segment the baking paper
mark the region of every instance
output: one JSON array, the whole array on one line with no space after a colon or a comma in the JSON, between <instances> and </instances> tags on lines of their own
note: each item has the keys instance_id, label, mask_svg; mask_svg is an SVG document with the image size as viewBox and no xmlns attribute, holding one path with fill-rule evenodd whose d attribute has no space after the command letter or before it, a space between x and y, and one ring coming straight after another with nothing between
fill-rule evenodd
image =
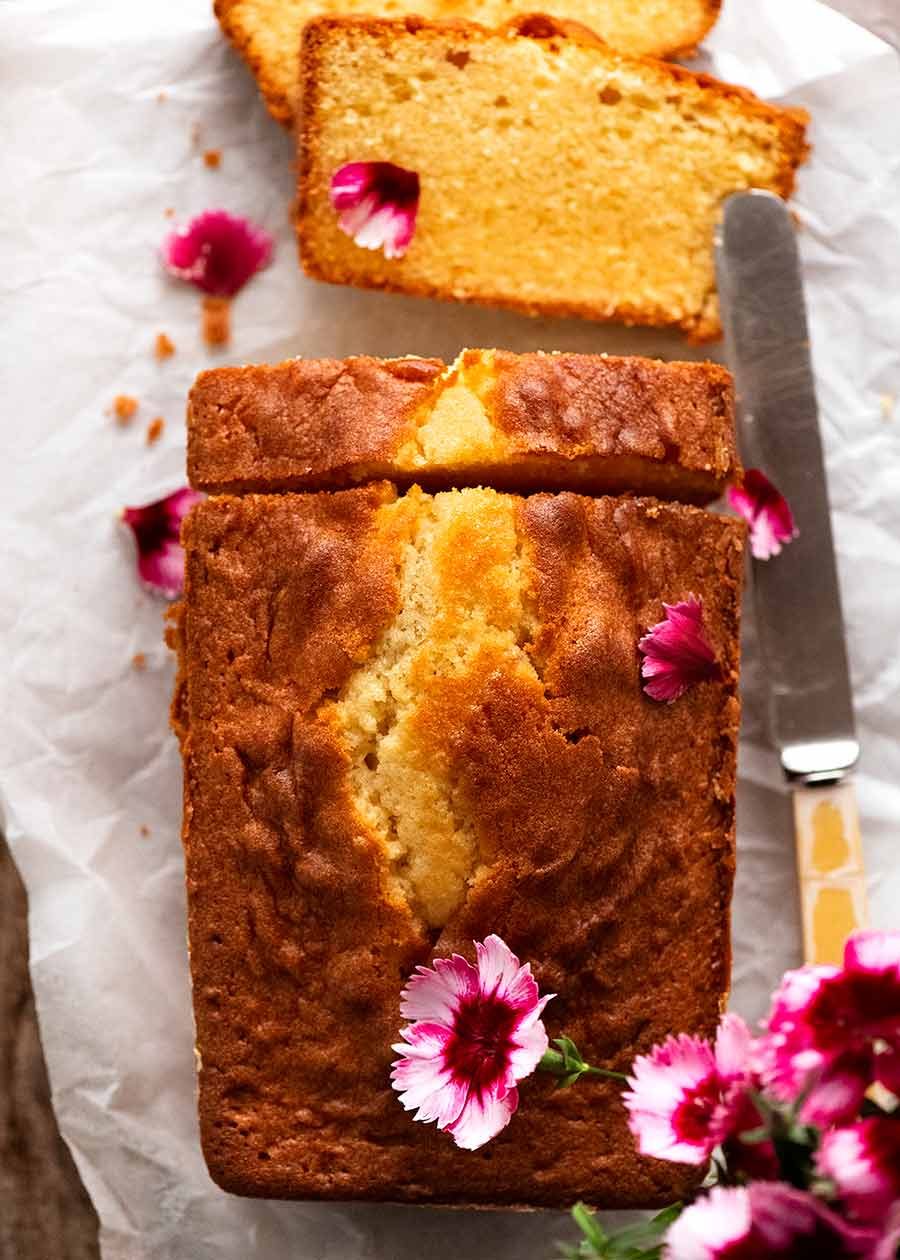
<instances>
[{"instance_id":1,"label":"baking paper","mask_svg":"<svg viewBox=\"0 0 900 1260\"><path fill-rule=\"evenodd\" d=\"M9 838L29 891L32 971L57 1114L100 1217L105 1260L391 1260L404 1254L438 1260L548 1260L555 1240L574 1234L565 1216L255 1202L226 1196L211 1184L199 1155L180 845L180 769L166 717L174 667L162 641L162 606L136 586L130 539L116 519L120 507L155 498L184 482L183 396L195 373L210 363L353 353L454 356L462 345L686 355L676 336L549 320L316 285L299 274L288 220L293 187L291 142L260 106L250 77L222 40L205 0L83 0L79 3L0 3L0 134L4 135L2 242L4 587L0 607L5 651L0 776ZM900 410L900 63L885 43L816 0L726 0L723 18L698 59L716 73L812 110L814 151L796 195L848 638L864 757L859 784L874 922L897 925L900 888ZM789 805L761 725L759 664L747 603L733 1004L757 1018L780 971L800 960ZM172 224L212 205L251 215L276 234L276 258L233 304L233 345L216 357L201 345L197 293L164 278L155 251ZM846 7L884 36L897 37L896 5L885 0L846 0ZM139 416L123 430L108 412L120 392L139 398ZM151 346L159 330L173 338L176 356L157 364ZM144 428L157 415L167 422L162 440L147 447ZM218 171L203 164L207 148L222 151Z\"/></svg>"}]
</instances>

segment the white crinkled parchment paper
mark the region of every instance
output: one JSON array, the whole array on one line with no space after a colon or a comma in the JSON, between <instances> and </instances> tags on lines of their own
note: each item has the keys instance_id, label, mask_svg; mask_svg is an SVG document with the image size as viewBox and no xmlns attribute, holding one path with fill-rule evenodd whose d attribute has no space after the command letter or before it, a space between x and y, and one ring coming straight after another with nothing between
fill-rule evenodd
<instances>
[{"instance_id":1,"label":"white crinkled parchment paper","mask_svg":"<svg viewBox=\"0 0 900 1260\"><path fill-rule=\"evenodd\" d=\"M101 1219L103 1255L110 1260L390 1260L404 1253L439 1260L544 1260L572 1230L563 1216L253 1202L223 1195L208 1179L198 1148L179 830L180 776L177 750L166 724L173 665L161 641L161 606L136 586L129 540L115 518L121 505L148 501L184 481L183 396L196 371L212 362L348 353L454 355L463 344L685 356L685 345L672 336L511 315L315 285L298 272L288 219L293 188L291 143L259 105L250 78L219 36L207 0L157 0L152 6L113 0L0 4L3 341L3 729L0 774L9 838L28 887L33 977L58 1116ZM815 0L726 0L724 17L699 58L705 68L812 110L814 155L801 174L797 201L850 652L864 755L859 786L875 923L900 920L900 403L900 142L900 59L873 35ZM756 1018L780 972L800 958L789 807L760 723L759 669L748 603L735 931L735 1005ZM217 359L200 344L197 295L164 279L154 251L172 221L218 205L254 216L277 236L276 261L235 302L233 344ZM843 0L842 5L888 38L898 38L895 6L887 0ZM107 414L118 392L140 398L140 417L124 431ZM161 329L175 340L177 355L158 365L151 344ZM148 449L142 432L156 414L168 422L162 441ZM222 149L222 169L208 170L200 157L205 147ZM147 654L146 671L131 667L136 652Z\"/></svg>"}]
</instances>

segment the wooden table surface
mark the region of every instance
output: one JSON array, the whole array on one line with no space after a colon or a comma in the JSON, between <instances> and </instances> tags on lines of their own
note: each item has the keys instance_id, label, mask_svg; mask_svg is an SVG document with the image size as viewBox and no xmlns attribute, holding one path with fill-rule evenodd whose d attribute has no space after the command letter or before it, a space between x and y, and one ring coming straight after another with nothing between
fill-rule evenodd
<instances>
[{"instance_id":1,"label":"wooden table surface","mask_svg":"<svg viewBox=\"0 0 900 1260\"><path fill-rule=\"evenodd\" d=\"M0 837L0 1260L98 1260L97 1220L68 1150L60 1136L50 1102L48 1082L40 1043L27 965L26 900L24 889L2 837Z\"/></svg>"}]
</instances>

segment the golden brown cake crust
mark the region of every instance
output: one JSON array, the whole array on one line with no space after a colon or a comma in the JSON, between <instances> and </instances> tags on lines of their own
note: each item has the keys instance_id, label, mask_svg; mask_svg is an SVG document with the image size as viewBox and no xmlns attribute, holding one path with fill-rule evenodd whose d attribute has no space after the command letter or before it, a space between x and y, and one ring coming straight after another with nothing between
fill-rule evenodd
<instances>
[{"instance_id":1,"label":"golden brown cake crust","mask_svg":"<svg viewBox=\"0 0 900 1260\"><path fill-rule=\"evenodd\" d=\"M330 256L318 248L315 230L317 195L323 177L320 169L320 70L335 32L357 32L382 43L388 59L393 42L403 33L437 41L451 33L454 41L472 49L502 39L527 39L545 43L555 52L561 41L601 50L605 59L623 67L642 69L662 94L684 83L708 96L733 103L745 117L763 120L773 127L778 141L772 146L778 157L777 170L766 186L786 200L794 189L797 168L810 152L806 139L807 110L767 104L748 90L652 57L619 54L591 31L577 24L533 14L513 19L501 29L493 32L475 22L423 20L419 18L323 17L312 20L304 28L300 62L301 104L298 122L298 194L296 224L301 264L307 275L322 281L515 310L531 316L571 317L637 326L677 326L696 344L716 339L721 335L715 287L712 283L700 308L678 316L657 305L632 302L625 298L600 305L590 301L567 299L561 291L558 297L532 299L511 291L493 291L489 285L464 290L435 284L416 276L398 274L398 268L350 267L347 258Z\"/></svg>"},{"instance_id":2,"label":"golden brown cake crust","mask_svg":"<svg viewBox=\"0 0 900 1260\"><path fill-rule=\"evenodd\" d=\"M257 21L243 0L214 0L214 12L223 32L254 75L264 102L272 117L287 128L295 124L296 84L287 81L261 39ZM691 54L718 19L722 0L702 0L699 14L685 24L675 38L666 40L653 35L649 23L643 47L648 54L663 57L674 57ZM302 22L298 17L296 28L296 50L299 51ZM531 5L522 0L522 12L526 15ZM472 18L478 14L473 10Z\"/></svg>"},{"instance_id":3,"label":"golden brown cake crust","mask_svg":"<svg viewBox=\"0 0 900 1260\"><path fill-rule=\"evenodd\" d=\"M191 484L210 493L334 487L380 477L437 484L491 484L511 488L632 489L693 502L708 502L741 474L734 439L732 380L728 371L712 363L667 363L643 358L466 350L450 370L438 360L404 359L291 360L277 365L217 369L202 373L191 391L188 408L188 467ZM462 383L477 397L491 426L491 449L469 458L461 447L453 464L422 448L421 427L434 413L439 400Z\"/></svg>"},{"instance_id":4,"label":"golden brown cake crust","mask_svg":"<svg viewBox=\"0 0 900 1260\"><path fill-rule=\"evenodd\" d=\"M673 1029L711 1034L728 986L742 525L692 508L646 500L539 495L522 501L471 490L474 528L497 507L515 521L521 590L532 631L522 639L515 669L502 654L424 694L417 719L422 747L439 750L460 811L477 834L483 869L442 930L426 930L414 909L391 891L387 857L353 806L348 753L333 714L353 675L375 656L398 611L401 558L417 523L436 511L437 501L375 485L331 494L212 498L196 508L186 523L187 583L183 610L172 622L182 661L176 716L185 762L185 828L192 970L201 1068L200 1112L203 1147L213 1176L224 1188L250 1195L561 1207L579 1198L611 1206L669 1202L695 1184L694 1171L637 1157L615 1086L595 1081L558 1094L540 1073L523 1084L520 1108L508 1129L482 1151L467 1152L403 1112L387 1078L401 986L414 965L497 931L534 968L541 987L559 994L547 1009L548 1032L571 1034L590 1060L620 1069ZM699 594L723 676L694 687L674 705L657 705L640 692L637 640L670 601ZM454 545L443 578L457 593L485 580L477 553Z\"/></svg>"}]
</instances>

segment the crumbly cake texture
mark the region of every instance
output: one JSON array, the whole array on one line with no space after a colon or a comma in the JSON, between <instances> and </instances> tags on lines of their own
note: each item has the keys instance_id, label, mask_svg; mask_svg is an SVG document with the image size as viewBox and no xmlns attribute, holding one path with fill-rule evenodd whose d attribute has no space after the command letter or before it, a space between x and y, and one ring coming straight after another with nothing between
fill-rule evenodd
<instances>
[{"instance_id":1,"label":"crumbly cake texture","mask_svg":"<svg viewBox=\"0 0 900 1260\"><path fill-rule=\"evenodd\" d=\"M732 376L712 363L668 363L635 357L465 350L450 367L435 359L292 360L280 364L215 369L201 374L191 392L188 407L188 469L193 486L213 493L334 487L382 478L437 487L484 484L517 490L577 489L596 493L629 491L699 503L710 502L741 474L734 439Z\"/></svg>"},{"instance_id":2,"label":"crumbly cake texture","mask_svg":"<svg viewBox=\"0 0 900 1260\"><path fill-rule=\"evenodd\" d=\"M298 230L301 260L307 274L325 281L512 308L528 313L681 328L697 341L720 334L713 256L713 230L725 196L753 187L790 196L797 166L805 157L805 113L764 104L749 92L656 60L624 56L582 31L536 16L492 33L474 24L322 18L306 25L302 47ZM391 259L358 246L341 230L329 199L330 178L347 162L386 161L418 173L421 190L414 237L404 257Z\"/></svg>"},{"instance_id":3,"label":"crumbly cake texture","mask_svg":"<svg viewBox=\"0 0 900 1260\"><path fill-rule=\"evenodd\" d=\"M185 524L186 592L172 624L181 664L174 714L185 761L185 843L203 1147L213 1178L227 1190L259 1196L561 1207L579 1199L606 1206L668 1203L695 1185L696 1171L637 1156L616 1085L593 1079L558 1093L540 1072L524 1082L512 1125L481 1151L460 1152L447 1135L410 1119L389 1086L390 1044L398 1038L400 990L414 967L497 932L534 970L542 990L557 993L546 1012L548 1033L571 1035L590 1061L621 1069L674 1029L712 1035L729 980L739 614L743 525L692 507L646 499L541 494L526 498L475 488L430 495L379 483L334 493L212 497L196 507ZM699 594L722 677L696 686L674 705L656 705L641 693L637 641L670 602Z\"/></svg>"},{"instance_id":4,"label":"crumbly cake texture","mask_svg":"<svg viewBox=\"0 0 900 1260\"><path fill-rule=\"evenodd\" d=\"M216 0L214 9L223 31L253 72L266 105L272 115L285 126L292 126L297 110L298 82L298 53L303 26L312 18L371 13L371 0ZM620 51L664 57L689 53L709 31L718 15L722 0L603 0L545 0L544 9L556 18L576 21L593 30ZM488 27L501 25L517 14L530 12L527 0L479 0L474 5L462 0L380 0L377 11L383 16L399 19L410 14L439 19L471 18Z\"/></svg>"}]
</instances>

